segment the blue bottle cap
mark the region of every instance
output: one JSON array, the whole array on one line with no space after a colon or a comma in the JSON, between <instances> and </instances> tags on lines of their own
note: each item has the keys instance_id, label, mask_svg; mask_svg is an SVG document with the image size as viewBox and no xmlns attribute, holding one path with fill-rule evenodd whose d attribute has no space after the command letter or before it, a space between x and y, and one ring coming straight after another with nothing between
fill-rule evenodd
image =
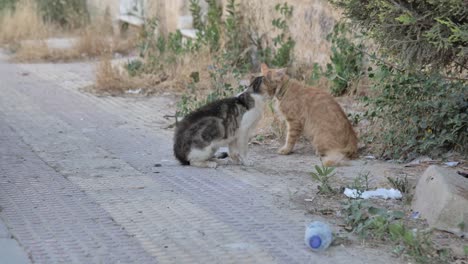
<instances>
[{"instance_id":1,"label":"blue bottle cap","mask_svg":"<svg viewBox=\"0 0 468 264\"><path fill-rule=\"evenodd\" d=\"M316 235L315 235L311 237L310 236L309 242L309 246L314 249L318 249L321 245L322 242L320 236Z\"/></svg>"}]
</instances>

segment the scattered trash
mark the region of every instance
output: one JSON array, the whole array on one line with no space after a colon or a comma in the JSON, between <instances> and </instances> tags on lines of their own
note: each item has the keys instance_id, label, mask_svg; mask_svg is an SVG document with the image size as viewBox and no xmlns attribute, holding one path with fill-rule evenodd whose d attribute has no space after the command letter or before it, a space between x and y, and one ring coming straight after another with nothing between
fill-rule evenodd
<instances>
[{"instance_id":1,"label":"scattered trash","mask_svg":"<svg viewBox=\"0 0 468 264\"><path fill-rule=\"evenodd\" d=\"M308 247L314 251L323 251L327 249L331 244L333 239L333 235L330 228L327 224L317 221L311 223L306 227L305 236L305 243Z\"/></svg>"},{"instance_id":2,"label":"scattered trash","mask_svg":"<svg viewBox=\"0 0 468 264\"><path fill-rule=\"evenodd\" d=\"M364 156L364 159L370 160L374 160L377 158L374 156L370 155L368 156Z\"/></svg>"},{"instance_id":3,"label":"scattered trash","mask_svg":"<svg viewBox=\"0 0 468 264\"><path fill-rule=\"evenodd\" d=\"M311 202L315 199L305 199L303 200L307 202Z\"/></svg>"},{"instance_id":4,"label":"scattered trash","mask_svg":"<svg viewBox=\"0 0 468 264\"><path fill-rule=\"evenodd\" d=\"M370 191L365 191L361 193L358 192L358 190L354 189L345 188L344 194L348 197L353 198L359 198L366 199L373 198L394 199L401 199L402 195L400 191L392 188L390 189L380 188L376 190Z\"/></svg>"},{"instance_id":5,"label":"scattered trash","mask_svg":"<svg viewBox=\"0 0 468 264\"><path fill-rule=\"evenodd\" d=\"M460 163L458 162L446 162L443 164L449 167L455 167Z\"/></svg>"},{"instance_id":6,"label":"scattered trash","mask_svg":"<svg viewBox=\"0 0 468 264\"><path fill-rule=\"evenodd\" d=\"M420 217L420 213L418 212L412 212L411 217L413 219L418 219Z\"/></svg>"},{"instance_id":7,"label":"scattered trash","mask_svg":"<svg viewBox=\"0 0 468 264\"><path fill-rule=\"evenodd\" d=\"M135 89L127 90L126 93L129 94L140 94L142 90L140 87L139 89Z\"/></svg>"}]
</instances>

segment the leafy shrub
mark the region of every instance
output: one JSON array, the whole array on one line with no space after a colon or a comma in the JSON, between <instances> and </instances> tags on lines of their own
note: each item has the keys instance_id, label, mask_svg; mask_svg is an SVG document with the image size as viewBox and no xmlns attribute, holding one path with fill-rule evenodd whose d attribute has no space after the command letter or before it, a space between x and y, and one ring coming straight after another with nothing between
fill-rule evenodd
<instances>
[{"instance_id":1,"label":"leafy shrub","mask_svg":"<svg viewBox=\"0 0 468 264\"><path fill-rule=\"evenodd\" d=\"M203 31L204 29L204 24L201 11L202 10L200 5L199 0L190 0L189 3L189 10L192 15L193 19L193 24L194 28L200 31Z\"/></svg>"},{"instance_id":2,"label":"leafy shrub","mask_svg":"<svg viewBox=\"0 0 468 264\"><path fill-rule=\"evenodd\" d=\"M361 27L363 31L383 47L383 51L388 55L393 55L406 65L419 67L420 65L434 69L442 69L448 66L457 66L466 70L468 63L468 54L465 49L468 42L468 7L465 0L442 0L438 1L430 0L406 1L382 0L370 0L366 1L354 0L330 0L330 2L343 9L345 15Z\"/></svg>"},{"instance_id":3,"label":"leafy shrub","mask_svg":"<svg viewBox=\"0 0 468 264\"><path fill-rule=\"evenodd\" d=\"M16 4L17 0L0 0L0 13L4 10L10 10L14 9Z\"/></svg>"},{"instance_id":4,"label":"leafy shrub","mask_svg":"<svg viewBox=\"0 0 468 264\"><path fill-rule=\"evenodd\" d=\"M182 61L184 57L196 57L198 52L210 52L210 59L214 62L207 68L210 77L211 89L208 93L204 94L197 90L201 68L197 74L198 78L194 78L187 84L186 91L178 105L177 116L183 116L198 107L214 100L230 96L243 90L238 84L240 80L251 68L250 58L248 57L251 45L242 13L236 0L228 0L226 4L226 15L223 20L221 7L216 0L204 0L208 5L208 11L205 18L202 13L199 0L190 0L189 9L192 14L194 26L198 31L196 40L184 39L180 31L170 33L167 37L154 35L158 24L156 19L148 20L144 27L141 40L139 46L140 54L144 59L144 64L139 70L149 73L164 71L166 67L171 67ZM274 21L275 25L283 30L275 39L276 53L269 53L269 58L275 66L285 66L290 63L292 56L292 50L295 43L287 34L287 26L286 19L292 16L293 8L286 4L277 5L276 9L283 17ZM134 67L127 67L131 74L138 74L133 71Z\"/></svg>"},{"instance_id":5,"label":"leafy shrub","mask_svg":"<svg viewBox=\"0 0 468 264\"><path fill-rule=\"evenodd\" d=\"M400 71L385 65L380 65L371 75L373 82L373 86L380 94L374 98L368 98L367 101L372 108L366 114L375 121L375 128L373 132L374 147L382 157L391 159L400 158L407 159L422 154L433 156L437 156L449 150L454 149L466 154L468 150L468 86L466 81L449 80L437 74L409 73Z\"/></svg>"},{"instance_id":6,"label":"leafy shrub","mask_svg":"<svg viewBox=\"0 0 468 264\"><path fill-rule=\"evenodd\" d=\"M325 71L323 68L315 62L311 78L312 84L319 80L322 76L327 78L331 83L330 90L334 96L339 96L346 93L354 82L358 81L362 76L364 72L364 64L363 60L364 56L363 50L365 46L361 43L354 43L359 37L355 34L353 34L349 25L345 22L340 22L335 25L332 32L327 36L327 40L331 42L331 50L330 63L327 63Z\"/></svg>"},{"instance_id":7,"label":"leafy shrub","mask_svg":"<svg viewBox=\"0 0 468 264\"><path fill-rule=\"evenodd\" d=\"M243 87L239 85L233 85L229 80L229 76L232 76L237 84L239 83L241 78L245 71L240 68L233 68L229 61L228 61L222 56L217 56L215 60L214 64L209 67L209 72L212 89L207 95L200 98L195 95L196 84L199 80L198 74L192 74L192 82L187 87L187 92L182 97L177 106L176 116L182 117L199 107L216 100L231 96L242 91Z\"/></svg>"},{"instance_id":8,"label":"leafy shrub","mask_svg":"<svg viewBox=\"0 0 468 264\"><path fill-rule=\"evenodd\" d=\"M222 26L222 6L218 5L217 0L205 0L208 4L208 8L207 19L206 23L204 27L203 36L203 40L208 46L212 52L219 51L222 31L221 24Z\"/></svg>"},{"instance_id":9,"label":"leafy shrub","mask_svg":"<svg viewBox=\"0 0 468 264\"><path fill-rule=\"evenodd\" d=\"M466 75L468 68L468 55L466 48L468 41L468 9L464 0L453 0L435 1L431 0L411 1L376 0L363 1L351 0L329 0L334 4L343 9L345 16L360 27L362 33L380 47L379 54L370 56L376 66L375 70L369 69L369 78L376 94L366 100L370 108L366 116L374 120L368 139L372 146L382 157L393 159L409 159L422 154L429 155L434 157L452 149L468 154L468 118L467 114L468 94L468 80Z\"/></svg>"},{"instance_id":10,"label":"leafy shrub","mask_svg":"<svg viewBox=\"0 0 468 264\"><path fill-rule=\"evenodd\" d=\"M62 26L75 27L81 26L87 22L89 18L86 2L85 0L66 0L68 1L60 0L37 0L39 7L41 13L45 20L57 23Z\"/></svg>"},{"instance_id":11,"label":"leafy shrub","mask_svg":"<svg viewBox=\"0 0 468 264\"><path fill-rule=\"evenodd\" d=\"M226 7L226 18L224 22L225 41L224 50L224 55L226 60L232 61L232 65L238 67L245 67L245 63L246 64L250 63L244 51L247 50L249 44L247 38L246 30L244 28L244 21L242 15L239 10L239 4L236 3L236 0L228 0Z\"/></svg>"},{"instance_id":12,"label":"leafy shrub","mask_svg":"<svg viewBox=\"0 0 468 264\"><path fill-rule=\"evenodd\" d=\"M294 8L286 3L280 4L275 5L275 11L279 13L279 17L272 20L272 25L281 32L275 37L273 39L274 48L271 47L261 48L259 52L259 56L264 63L278 67L283 67L287 66L291 63L293 54L293 50L295 46L295 42L289 35L289 29L287 21L292 17ZM256 46L261 46L258 42Z\"/></svg>"}]
</instances>

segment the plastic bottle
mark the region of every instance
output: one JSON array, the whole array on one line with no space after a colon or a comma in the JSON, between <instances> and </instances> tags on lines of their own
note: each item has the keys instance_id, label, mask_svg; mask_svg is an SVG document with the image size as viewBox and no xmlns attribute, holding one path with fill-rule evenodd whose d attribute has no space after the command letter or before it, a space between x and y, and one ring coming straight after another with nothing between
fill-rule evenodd
<instances>
[{"instance_id":1,"label":"plastic bottle","mask_svg":"<svg viewBox=\"0 0 468 264\"><path fill-rule=\"evenodd\" d=\"M330 227L326 224L318 221L314 221L307 226L305 234L305 244L314 251L323 251L327 249L330 245L333 239L333 236Z\"/></svg>"}]
</instances>

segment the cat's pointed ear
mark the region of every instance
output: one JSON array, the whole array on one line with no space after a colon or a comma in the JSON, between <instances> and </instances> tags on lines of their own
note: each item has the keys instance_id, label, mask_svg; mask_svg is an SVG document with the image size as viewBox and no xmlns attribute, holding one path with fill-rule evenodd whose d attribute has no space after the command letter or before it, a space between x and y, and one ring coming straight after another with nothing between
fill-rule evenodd
<instances>
[{"instance_id":1,"label":"cat's pointed ear","mask_svg":"<svg viewBox=\"0 0 468 264\"><path fill-rule=\"evenodd\" d=\"M267 74L269 70L268 66L264 63L262 63L261 66L261 71L263 75L266 75Z\"/></svg>"}]
</instances>

